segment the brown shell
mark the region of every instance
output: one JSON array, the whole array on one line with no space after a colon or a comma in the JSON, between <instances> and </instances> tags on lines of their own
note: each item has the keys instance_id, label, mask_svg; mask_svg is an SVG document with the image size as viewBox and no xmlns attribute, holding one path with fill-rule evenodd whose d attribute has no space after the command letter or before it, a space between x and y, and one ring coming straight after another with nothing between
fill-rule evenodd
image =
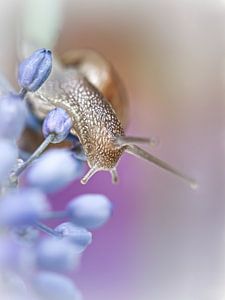
<instances>
[{"instance_id":1,"label":"brown shell","mask_svg":"<svg viewBox=\"0 0 225 300\"><path fill-rule=\"evenodd\" d=\"M128 120L128 101L125 89L121 79L111 64L107 61L105 57L99 53L93 50L89 49L79 49L77 50L69 51L62 55L61 60L62 64L69 67L74 66L77 71L81 74L94 86L104 95L108 102L110 102L124 128L126 128Z\"/></svg>"}]
</instances>

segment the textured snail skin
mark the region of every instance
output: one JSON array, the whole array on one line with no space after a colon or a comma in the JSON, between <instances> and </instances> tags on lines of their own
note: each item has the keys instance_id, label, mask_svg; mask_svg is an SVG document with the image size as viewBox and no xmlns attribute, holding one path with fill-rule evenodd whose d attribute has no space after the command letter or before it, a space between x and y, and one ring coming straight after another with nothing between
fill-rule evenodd
<instances>
[{"instance_id":1,"label":"textured snail skin","mask_svg":"<svg viewBox=\"0 0 225 300\"><path fill-rule=\"evenodd\" d=\"M107 100L112 106L118 118L121 122L124 128L126 128L128 121L128 115L129 110L128 99L127 95L126 90L120 77L110 62L101 54L93 50L89 49L78 49L76 50L68 51L63 55L60 58L62 65L66 67L72 67L85 77Z\"/></svg>"},{"instance_id":2,"label":"textured snail skin","mask_svg":"<svg viewBox=\"0 0 225 300\"><path fill-rule=\"evenodd\" d=\"M117 116L116 113L111 105L103 95L84 77L75 70L73 69L66 69L58 75L55 75L46 82L41 89L36 92L30 101L37 107L35 108L45 109L45 104L49 109L49 106L63 108L71 117L73 124L71 133L78 136L86 155L89 166L104 170L110 170L114 168L126 147L119 147L116 143L116 138L124 135L124 131L122 125Z\"/></svg>"}]
</instances>

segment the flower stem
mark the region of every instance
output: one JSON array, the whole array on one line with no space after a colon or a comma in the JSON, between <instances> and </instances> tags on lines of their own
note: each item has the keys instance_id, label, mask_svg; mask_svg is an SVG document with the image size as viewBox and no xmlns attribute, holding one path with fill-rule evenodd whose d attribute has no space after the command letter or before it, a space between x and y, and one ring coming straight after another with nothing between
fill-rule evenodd
<instances>
[{"instance_id":1,"label":"flower stem","mask_svg":"<svg viewBox=\"0 0 225 300\"><path fill-rule=\"evenodd\" d=\"M13 182L16 180L17 180L17 178L30 164L40 156L47 147L53 140L55 136L55 134L49 134L46 138L42 143L28 159L12 173L10 177L10 181Z\"/></svg>"},{"instance_id":2,"label":"flower stem","mask_svg":"<svg viewBox=\"0 0 225 300\"><path fill-rule=\"evenodd\" d=\"M41 231L46 233L51 236L58 237L62 236L61 235L61 234L55 231L55 230L44 224L43 223L37 222L35 225L35 227Z\"/></svg>"},{"instance_id":3,"label":"flower stem","mask_svg":"<svg viewBox=\"0 0 225 300\"><path fill-rule=\"evenodd\" d=\"M21 89L18 94L20 97L24 99L28 91L26 90L28 89L22 88Z\"/></svg>"}]
</instances>

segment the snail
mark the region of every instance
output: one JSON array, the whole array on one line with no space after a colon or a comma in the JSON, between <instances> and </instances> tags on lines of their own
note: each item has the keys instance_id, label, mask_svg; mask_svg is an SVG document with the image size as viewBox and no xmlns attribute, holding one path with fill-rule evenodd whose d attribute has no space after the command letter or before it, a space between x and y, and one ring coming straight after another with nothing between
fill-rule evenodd
<instances>
[{"instance_id":1,"label":"snail","mask_svg":"<svg viewBox=\"0 0 225 300\"><path fill-rule=\"evenodd\" d=\"M125 131L128 119L128 103L126 93L121 80L111 64L100 54L92 50L82 49L66 53L61 59L61 65L54 69L51 76L41 88L36 92L28 96L28 101L35 116L42 120L50 110L56 107L63 108L69 115L73 123L71 134L78 137L81 148L85 155L90 169L81 181L84 185L97 171L106 170L111 173L113 183L118 182L118 176L116 168L121 156L126 152L155 164L187 181L193 187L197 186L195 181L176 169L142 149L137 144L150 142L150 139L146 138L126 136Z\"/></svg>"}]
</instances>

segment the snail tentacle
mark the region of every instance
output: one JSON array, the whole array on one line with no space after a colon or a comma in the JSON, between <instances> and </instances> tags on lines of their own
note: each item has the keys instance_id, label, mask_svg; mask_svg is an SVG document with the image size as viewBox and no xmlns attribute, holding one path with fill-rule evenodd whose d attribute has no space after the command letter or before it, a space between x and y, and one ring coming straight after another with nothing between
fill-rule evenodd
<instances>
[{"instance_id":1,"label":"snail tentacle","mask_svg":"<svg viewBox=\"0 0 225 300\"><path fill-rule=\"evenodd\" d=\"M113 184L117 184L119 182L119 178L118 173L116 169L117 168L114 168L111 170L110 171L112 178L112 182Z\"/></svg>"},{"instance_id":2,"label":"snail tentacle","mask_svg":"<svg viewBox=\"0 0 225 300\"><path fill-rule=\"evenodd\" d=\"M123 146L131 145L136 144L142 143L143 144L149 144L151 146L156 146L160 143L159 142L158 138L154 137L150 138L145 137L127 136L120 136L116 138L116 142L120 147Z\"/></svg>"},{"instance_id":3,"label":"snail tentacle","mask_svg":"<svg viewBox=\"0 0 225 300\"><path fill-rule=\"evenodd\" d=\"M125 151L128 153L152 163L166 170L184 180L189 183L190 187L194 189L196 189L198 186L196 181L188 176L184 174L167 163L163 161L149 153L144 150L136 145L128 145Z\"/></svg>"},{"instance_id":4,"label":"snail tentacle","mask_svg":"<svg viewBox=\"0 0 225 300\"><path fill-rule=\"evenodd\" d=\"M86 184L89 180L95 173L99 171L99 168L98 168L94 166L95 167L90 168L89 170L84 176L81 180L82 185L83 184Z\"/></svg>"}]
</instances>

